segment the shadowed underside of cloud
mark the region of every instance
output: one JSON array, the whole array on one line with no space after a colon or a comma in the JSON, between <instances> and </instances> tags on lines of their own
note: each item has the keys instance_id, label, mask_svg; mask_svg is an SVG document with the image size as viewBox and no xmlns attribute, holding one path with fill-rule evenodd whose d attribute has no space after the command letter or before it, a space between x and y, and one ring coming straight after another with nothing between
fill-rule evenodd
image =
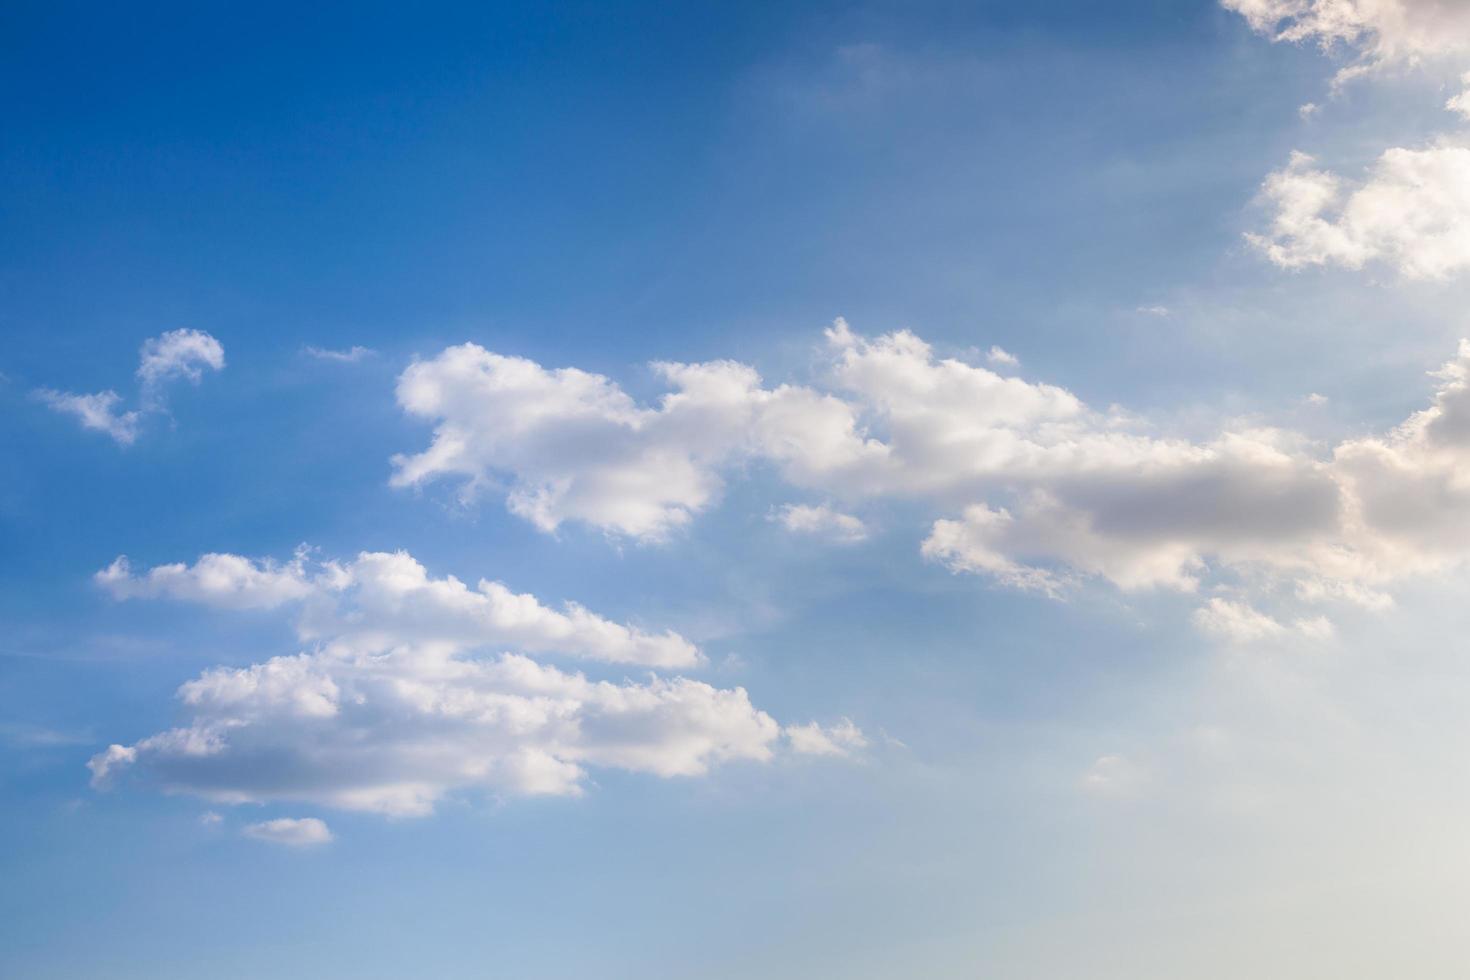
<instances>
[{"instance_id":1,"label":"shadowed underside of cloud","mask_svg":"<svg viewBox=\"0 0 1470 980\"><path fill-rule=\"evenodd\" d=\"M90 761L95 786L107 786L124 771L134 771L161 788L223 803L299 802L400 815L424 815L447 793L475 788L512 794L579 794L590 768L613 768L668 777L701 775L714 764L732 760L768 761L783 746L781 725L752 705L745 689L722 689L684 677L605 681L539 662L530 655L556 654L649 667L697 666L703 659L693 645L672 632L652 634L610 622L572 604L560 612L489 581L472 590L453 578L433 579L408 554L365 554L350 563L258 562L231 555L206 555L193 565L165 565L136 576L123 558L97 575L98 584L120 598L171 598L236 609L294 609L298 634L314 648L244 668L216 668L179 688L189 723L129 745L113 745ZM860 746L861 734L846 720L826 734L818 725L791 731L783 744L799 754L844 754Z\"/></svg>"},{"instance_id":2,"label":"shadowed underside of cloud","mask_svg":"<svg viewBox=\"0 0 1470 980\"><path fill-rule=\"evenodd\" d=\"M658 541L714 503L727 475L753 460L771 466L792 485L850 505L885 499L923 500L941 513L921 549L955 571L981 573L1003 584L1059 595L1089 577L1104 579L1123 589L1164 588L1192 592L1224 573L1254 581L1263 593L1283 587L1306 603L1345 601L1379 609L1390 601L1382 590L1402 578L1457 566L1470 552L1470 344L1440 369L1432 404L1383 436L1351 439L1324 453L1293 432L1263 427L1230 427L1204 442L1163 436L1121 411L1098 412L1064 389L1007 376L935 352L912 332L863 339L839 320L826 334L829 361L820 386L765 386L753 368L732 362L654 365L674 389L651 407L640 406L609 378L569 369L553 370L466 344L411 366L400 380L399 399L410 413L436 421L433 444L420 455L395 457L398 484L457 479L467 494L506 485L510 508L548 531L573 520L645 541ZM857 530L861 519L824 505L784 510L779 522L796 532Z\"/></svg>"}]
</instances>

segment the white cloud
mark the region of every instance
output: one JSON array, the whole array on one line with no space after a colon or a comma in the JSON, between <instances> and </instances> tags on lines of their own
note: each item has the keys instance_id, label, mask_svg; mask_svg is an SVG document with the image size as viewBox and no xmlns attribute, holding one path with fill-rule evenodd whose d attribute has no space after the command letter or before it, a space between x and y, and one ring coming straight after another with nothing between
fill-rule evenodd
<instances>
[{"instance_id":1,"label":"white cloud","mask_svg":"<svg viewBox=\"0 0 1470 980\"><path fill-rule=\"evenodd\" d=\"M818 386L764 386L752 368L730 362L661 367L676 388L652 409L639 407L609 379L570 370L553 371L474 348L454 348L405 372L399 395L409 409L440 421L433 445L422 455L397 459L402 483L458 474L471 487L507 485L512 508L548 530L573 517L616 532L656 537L709 505L727 473L744 462L765 461L791 485L844 502L893 497L921 502L942 514L921 547L925 555L956 571L980 572L1004 584L1059 595L1091 578L1104 579L1123 589L1167 588L1190 592L1223 571L1269 587L1294 587L1298 601L1361 602L1406 576L1443 571L1470 557L1470 440L1469 345L1442 370L1434 405L1383 437L1351 439L1324 453L1304 437L1284 429L1230 427L1204 442L1153 434L1126 413L1095 411L1067 390L936 355L927 343L906 330L868 340L839 320L826 334L829 361ZM792 519L818 524L826 515L795 511Z\"/></svg>"},{"instance_id":2,"label":"white cloud","mask_svg":"<svg viewBox=\"0 0 1470 980\"><path fill-rule=\"evenodd\" d=\"M1467 87L1460 93L1450 98L1445 105L1446 109L1470 120L1470 71L1461 76L1461 83Z\"/></svg>"},{"instance_id":3,"label":"white cloud","mask_svg":"<svg viewBox=\"0 0 1470 980\"><path fill-rule=\"evenodd\" d=\"M165 411L161 386L170 379L185 378L194 383L200 382L204 369L219 370L224 366L223 347L211 335L196 330L174 330L145 341L140 352L140 363L136 373L140 383L140 408L120 412L121 396L111 390L90 394L78 394L45 388L34 393L56 411L75 416L85 428L105 433L121 446L131 445L137 438L145 414Z\"/></svg>"},{"instance_id":4,"label":"white cloud","mask_svg":"<svg viewBox=\"0 0 1470 980\"><path fill-rule=\"evenodd\" d=\"M1443 142L1420 149L1392 148L1383 153L1364 181L1353 184L1338 175L1316 168L1312 157L1295 152L1286 168L1267 176L1262 195L1275 211L1269 233L1246 236L1272 263L1287 269L1334 264L1357 270L1372 262L1384 262L1408 279L1442 279L1470 268L1470 148Z\"/></svg>"},{"instance_id":5,"label":"white cloud","mask_svg":"<svg viewBox=\"0 0 1470 980\"><path fill-rule=\"evenodd\" d=\"M849 719L844 717L832 726L823 726L815 721L805 725L786 727L785 733L792 750L799 754L823 756L849 756L868 747L869 741L859 728Z\"/></svg>"},{"instance_id":6,"label":"white cloud","mask_svg":"<svg viewBox=\"0 0 1470 980\"><path fill-rule=\"evenodd\" d=\"M206 370L220 371L226 366L222 344L209 334L198 330L180 329L166 332L145 342L142 348L137 375L145 388L181 378L197 384Z\"/></svg>"},{"instance_id":7,"label":"white cloud","mask_svg":"<svg viewBox=\"0 0 1470 980\"><path fill-rule=\"evenodd\" d=\"M1018 366L1020 362L1018 357L1011 353L997 346L992 346L986 354L986 358L989 363L998 365L1011 367Z\"/></svg>"},{"instance_id":8,"label":"white cloud","mask_svg":"<svg viewBox=\"0 0 1470 980\"><path fill-rule=\"evenodd\" d=\"M1338 83L1389 66L1412 64L1466 54L1470 49L1470 7L1459 0L1221 0L1224 7L1242 14L1253 29L1281 42L1316 42L1324 48L1342 47L1357 53L1357 60L1337 73Z\"/></svg>"},{"instance_id":9,"label":"white cloud","mask_svg":"<svg viewBox=\"0 0 1470 980\"><path fill-rule=\"evenodd\" d=\"M299 607L297 629L309 650L241 668L217 667L182 685L177 694L186 714L184 724L128 745L114 744L88 762L99 789L130 770L168 792L189 793L217 803L296 802L401 815L426 815L446 794L475 789L516 795L581 793L590 769L611 768L671 777L700 775L719 762L771 759L783 730L770 716L754 707L743 688L723 689L685 677L608 681L562 670L525 654L565 653L594 660L661 667L699 664L703 657L676 633L651 634L602 619L574 605L559 612L489 581L472 590L454 578L433 579L407 554L363 554L353 563L307 568L304 557L284 566L209 555L194 566L165 566L138 577L116 562L99 579L119 596L166 596L231 607ZM849 753L865 744L861 732L846 719L829 729L805 725L787 734L793 751Z\"/></svg>"},{"instance_id":10,"label":"white cloud","mask_svg":"<svg viewBox=\"0 0 1470 980\"><path fill-rule=\"evenodd\" d=\"M652 368L674 388L653 408L641 407L610 379L571 368L548 370L526 359L498 355L468 343L411 366L400 378L397 397L406 412L437 423L432 445L419 455L394 457L394 486L410 486L445 478L460 479L466 496L509 478L508 508L548 532L570 519L643 540L660 540L712 504L722 489L721 468L753 454L775 459L795 471L840 463L832 455L863 451L853 440L852 421L845 404L803 388L763 389L753 368L727 361L692 364L658 363Z\"/></svg>"},{"instance_id":11,"label":"white cloud","mask_svg":"<svg viewBox=\"0 0 1470 980\"><path fill-rule=\"evenodd\" d=\"M334 838L326 824L318 818L281 818L248 825L241 830L244 836L254 839L296 848L321 846L331 842Z\"/></svg>"},{"instance_id":12,"label":"white cloud","mask_svg":"<svg viewBox=\"0 0 1470 980\"><path fill-rule=\"evenodd\" d=\"M1245 644L1278 637L1286 634L1286 628L1274 619L1244 603L1232 601L1216 597L1211 599L1193 614L1194 621L1200 629L1220 636L1232 642Z\"/></svg>"},{"instance_id":13,"label":"white cloud","mask_svg":"<svg viewBox=\"0 0 1470 980\"><path fill-rule=\"evenodd\" d=\"M1166 306L1154 304L1156 305L1144 305L1136 308L1136 312L1161 318L1168 318L1171 314L1171 310Z\"/></svg>"},{"instance_id":14,"label":"white cloud","mask_svg":"<svg viewBox=\"0 0 1470 980\"><path fill-rule=\"evenodd\" d=\"M307 578L304 555L284 565L268 560L259 562L229 554L205 554L192 567L179 563L157 566L140 577L134 575L128 558L120 555L110 566L94 574L94 581L117 599L152 598L163 597L205 603L219 607L245 609L252 608L269 609L310 596L317 586Z\"/></svg>"},{"instance_id":15,"label":"white cloud","mask_svg":"<svg viewBox=\"0 0 1470 980\"><path fill-rule=\"evenodd\" d=\"M698 775L724 760L768 760L781 728L751 704L743 688L721 689L687 678L613 682L591 680L513 653L476 659L402 647L376 656L323 651L277 658L243 669L217 668L184 685L178 694L188 714L187 724L125 746L114 745L93 759L94 785L105 787L124 769L137 770L165 791L190 793L218 803L300 802L403 816L425 815L447 793L476 788L515 795L580 794L589 767L615 768L667 777Z\"/></svg>"},{"instance_id":16,"label":"white cloud","mask_svg":"<svg viewBox=\"0 0 1470 980\"><path fill-rule=\"evenodd\" d=\"M1314 408L1320 408L1326 406L1330 401L1329 397L1318 393L1314 392L1307 395L1304 399L1305 403Z\"/></svg>"},{"instance_id":17,"label":"white cloud","mask_svg":"<svg viewBox=\"0 0 1470 980\"><path fill-rule=\"evenodd\" d=\"M1311 102L1307 102L1298 107L1298 115L1303 120L1309 120L1320 114L1321 108L1317 103Z\"/></svg>"},{"instance_id":18,"label":"white cloud","mask_svg":"<svg viewBox=\"0 0 1470 980\"><path fill-rule=\"evenodd\" d=\"M95 575L95 582L118 599L167 598L197 602L221 608L272 609L294 603L301 607L297 627L303 641L324 641L336 652L377 655L408 647L448 656L486 645L503 645L531 653L556 653L605 662L667 668L699 666L704 659L693 644L672 631L655 634L601 618L573 602L557 611L528 594L516 594L500 582L481 579L474 590L453 576L435 579L408 553L361 553L352 563L325 562L310 568L304 551L286 564L225 554L205 554L193 566L169 563L135 576L125 556Z\"/></svg>"},{"instance_id":19,"label":"white cloud","mask_svg":"<svg viewBox=\"0 0 1470 980\"><path fill-rule=\"evenodd\" d=\"M217 827L223 823L223 819L222 815L214 811L207 811L199 816L199 823L205 827Z\"/></svg>"},{"instance_id":20,"label":"white cloud","mask_svg":"<svg viewBox=\"0 0 1470 980\"><path fill-rule=\"evenodd\" d=\"M139 431L140 413L136 411L118 412L121 397L114 391L80 395L40 388L35 394L58 412L75 416L86 429L103 432L120 445L130 445L136 440Z\"/></svg>"},{"instance_id":21,"label":"white cloud","mask_svg":"<svg viewBox=\"0 0 1470 980\"><path fill-rule=\"evenodd\" d=\"M302 349L306 355L315 359L343 363L356 363L377 354L375 350L363 346L355 345L346 350L337 350L308 345Z\"/></svg>"},{"instance_id":22,"label":"white cloud","mask_svg":"<svg viewBox=\"0 0 1470 980\"><path fill-rule=\"evenodd\" d=\"M771 518L792 533L822 538L841 544L857 543L867 539L869 531L864 522L855 516L840 512L827 505L809 505L787 504L778 509Z\"/></svg>"}]
</instances>

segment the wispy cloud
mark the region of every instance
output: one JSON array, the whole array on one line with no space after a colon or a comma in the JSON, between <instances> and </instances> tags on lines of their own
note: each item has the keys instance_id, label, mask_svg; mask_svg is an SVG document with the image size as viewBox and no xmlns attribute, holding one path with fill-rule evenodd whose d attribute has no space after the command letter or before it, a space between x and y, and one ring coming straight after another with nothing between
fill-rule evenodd
<instances>
[{"instance_id":1,"label":"wispy cloud","mask_svg":"<svg viewBox=\"0 0 1470 980\"><path fill-rule=\"evenodd\" d=\"M205 372L222 370L225 365L224 349L217 339L203 331L182 329L166 332L143 343L136 375L138 382L138 408L122 410L122 397L114 390L82 394L46 388L37 389L33 394L55 411L75 417L85 429L104 433L120 446L131 446L140 435L142 423L147 414L166 412L164 388L171 381L184 380L197 385Z\"/></svg>"},{"instance_id":2,"label":"wispy cloud","mask_svg":"<svg viewBox=\"0 0 1470 980\"><path fill-rule=\"evenodd\" d=\"M355 345L345 350L330 349L309 345L302 349L303 354L314 359L342 363L356 363L376 355L377 351L371 348Z\"/></svg>"}]
</instances>

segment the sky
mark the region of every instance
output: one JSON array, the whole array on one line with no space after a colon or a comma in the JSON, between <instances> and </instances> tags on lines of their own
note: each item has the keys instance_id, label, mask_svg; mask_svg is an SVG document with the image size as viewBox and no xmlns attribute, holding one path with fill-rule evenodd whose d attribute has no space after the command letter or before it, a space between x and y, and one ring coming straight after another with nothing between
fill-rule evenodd
<instances>
[{"instance_id":1,"label":"sky","mask_svg":"<svg viewBox=\"0 0 1470 980\"><path fill-rule=\"evenodd\" d=\"M184 5L6 4L0 22L0 636L0 974L21 978L948 977L1151 980L1461 978L1470 948L1460 912L1470 898L1470 671L1457 640L1470 626L1470 12L1454 0L1160 0L909 3Z\"/></svg>"}]
</instances>

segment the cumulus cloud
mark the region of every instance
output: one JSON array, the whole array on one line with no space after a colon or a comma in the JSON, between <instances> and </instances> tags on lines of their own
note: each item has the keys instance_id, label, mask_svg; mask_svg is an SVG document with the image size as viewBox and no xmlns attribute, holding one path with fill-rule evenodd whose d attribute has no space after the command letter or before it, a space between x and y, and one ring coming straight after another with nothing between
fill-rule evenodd
<instances>
[{"instance_id":1,"label":"cumulus cloud","mask_svg":"<svg viewBox=\"0 0 1470 980\"><path fill-rule=\"evenodd\" d=\"M986 358L988 362L993 364L1010 367L1018 366L1020 362L1018 357L998 346L992 346L986 354Z\"/></svg>"},{"instance_id":2,"label":"cumulus cloud","mask_svg":"<svg viewBox=\"0 0 1470 980\"><path fill-rule=\"evenodd\" d=\"M1379 606L1394 581L1459 565L1470 552L1470 421L1466 346L1440 372L1433 404L1387 435L1347 440L1326 453L1296 433L1277 428L1233 426L1202 442L1157 434L1124 412L1094 410L1064 388L1004 375L936 352L908 330L865 339L840 320L826 332L828 360L818 386L764 385L752 368L730 362L664 367L677 389L652 408L640 407L607 378L458 347L410 369L399 389L406 406L440 422L427 452L397 461L407 483L453 475L476 487L508 486L511 508L547 529L574 517L610 531L657 536L712 503L715 489L738 464L768 464L790 484L842 502L887 498L919 501L939 513L921 547L923 554L955 571L980 573L1002 584L1059 596L1092 578L1129 590L1160 588L1191 592L1221 574L1288 591L1298 601ZM832 519L819 511L792 510L780 516L819 527ZM689 479L650 480L659 466Z\"/></svg>"},{"instance_id":3,"label":"cumulus cloud","mask_svg":"<svg viewBox=\"0 0 1470 980\"><path fill-rule=\"evenodd\" d=\"M864 522L855 516L838 511L827 505L807 505L787 504L778 509L770 518L792 533L826 539L836 543L847 544L860 542L868 538L868 529Z\"/></svg>"},{"instance_id":4,"label":"cumulus cloud","mask_svg":"<svg viewBox=\"0 0 1470 980\"><path fill-rule=\"evenodd\" d=\"M1261 195L1274 211L1269 232L1246 236L1273 264L1286 269L1331 265L1359 269L1371 262L1385 262L1408 279L1442 279L1470 268L1470 147L1443 142L1419 149L1393 148L1385 151L1364 179L1356 183L1317 167L1312 157L1295 152L1286 167L1267 176Z\"/></svg>"},{"instance_id":5,"label":"cumulus cloud","mask_svg":"<svg viewBox=\"0 0 1470 980\"><path fill-rule=\"evenodd\" d=\"M1223 6L1244 16L1253 29L1279 42L1314 42L1326 49L1341 48L1356 54L1356 59L1337 74L1338 83L1386 67L1418 63L1470 53L1470 8L1458 0L1221 0Z\"/></svg>"},{"instance_id":6,"label":"cumulus cloud","mask_svg":"<svg viewBox=\"0 0 1470 980\"><path fill-rule=\"evenodd\" d=\"M242 831L243 835L250 838L284 846L299 848L320 846L331 842L334 838L327 825L319 818L281 818L247 825Z\"/></svg>"},{"instance_id":7,"label":"cumulus cloud","mask_svg":"<svg viewBox=\"0 0 1470 980\"><path fill-rule=\"evenodd\" d=\"M174 330L143 342L136 376L139 380L139 409L119 410L123 399L117 392L109 390L93 394L78 394L45 388L36 390L35 395L55 410L76 417L84 428L105 433L121 446L130 445L137 439L145 414L164 411L163 388L168 381L182 378L198 384L205 370L221 370L224 366L223 346L209 334L195 330Z\"/></svg>"},{"instance_id":8,"label":"cumulus cloud","mask_svg":"<svg viewBox=\"0 0 1470 980\"><path fill-rule=\"evenodd\" d=\"M572 602L559 609L549 608L532 595L515 593L502 583L482 579L473 589L453 576L435 579L408 553L363 553L348 564L330 561L311 566L304 551L287 564L226 554L205 554L192 565L167 564L136 575L124 556L94 576L97 584L118 599L168 598L233 609L272 609L288 605L300 606L297 629L303 641L325 641L338 652L381 654L399 648L431 649L444 656L487 645L505 645L531 653L556 653L604 662L659 667L699 666L704 658L692 643L672 631L655 634L607 620Z\"/></svg>"},{"instance_id":9,"label":"cumulus cloud","mask_svg":"<svg viewBox=\"0 0 1470 980\"><path fill-rule=\"evenodd\" d=\"M572 604L557 610L483 579L475 590L450 577L435 580L407 554L364 553L351 563L307 567L304 558L282 565L207 555L193 566L161 566L141 576L116 563L98 576L102 585L122 597L171 597L236 608L298 608L297 631L310 649L245 667L212 668L178 689L186 723L128 745L114 744L89 761L95 787L108 787L124 772L135 772L166 791L188 793L218 803L297 802L405 816L428 814L444 795L472 788L513 795L581 793L590 769L612 768L667 777L700 775L722 761L772 759L783 729L739 688L723 689L687 677L599 680L534 659L552 653L647 667L693 666L703 661L695 647L673 632L654 634L610 622ZM863 734L847 720L826 731L805 728L790 738L794 751L807 751L823 737L845 752L860 746Z\"/></svg>"},{"instance_id":10,"label":"cumulus cloud","mask_svg":"<svg viewBox=\"0 0 1470 980\"><path fill-rule=\"evenodd\" d=\"M137 375L145 388L170 380L185 379L192 383L199 383L205 370L220 371L225 365L223 346L213 337L202 331L187 329L169 331L143 343Z\"/></svg>"},{"instance_id":11,"label":"cumulus cloud","mask_svg":"<svg viewBox=\"0 0 1470 980\"><path fill-rule=\"evenodd\" d=\"M110 390L94 394L75 394L40 388L36 393L38 397L56 411L76 417L84 428L104 433L120 445L129 446L136 440L139 431L140 413L136 411L118 411L121 398L116 392Z\"/></svg>"},{"instance_id":12,"label":"cumulus cloud","mask_svg":"<svg viewBox=\"0 0 1470 980\"><path fill-rule=\"evenodd\" d=\"M797 387L763 388L756 371L728 360L698 364L656 363L652 369L674 389L654 407L640 406L610 379L571 368L548 370L529 360L496 354L468 343L411 366L400 377L397 399L409 414L437 422L432 445L422 453L394 457L394 485L420 485L436 479L458 479L467 499L483 488L507 483L509 509L547 532L572 519L639 540L659 540L711 505L722 491L721 467L757 455L784 462L794 469L839 464L830 454L863 450L852 438L850 413L840 401Z\"/></svg>"}]
</instances>

